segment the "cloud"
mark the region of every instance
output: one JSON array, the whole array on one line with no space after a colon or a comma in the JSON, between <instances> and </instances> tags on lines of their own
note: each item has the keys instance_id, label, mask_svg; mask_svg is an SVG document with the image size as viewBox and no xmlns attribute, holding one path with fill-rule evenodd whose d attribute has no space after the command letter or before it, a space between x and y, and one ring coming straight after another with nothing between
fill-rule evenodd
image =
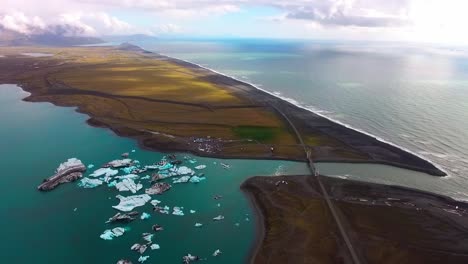
<instances>
[{"instance_id":1,"label":"cloud","mask_svg":"<svg viewBox=\"0 0 468 264\"><path fill-rule=\"evenodd\" d=\"M180 26L173 24L166 24L162 25L157 25L153 27L152 33L157 35L164 34L169 34L180 33L182 32L182 28Z\"/></svg>"},{"instance_id":2,"label":"cloud","mask_svg":"<svg viewBox=\"0 0 468 264\"><path fill-rule=\"evenodd\" d=\"M102 12L90 13L77 12L73 13L63 13L46 20L36 16L29 17L21 12L13 12L6 14L0 14L0 27L13 31L28 35L41 34L51 34L65 36L95 36L103 34L125 34L132 33L134 29L131 25L117 18Z\"/></svg>"},{"instance_id":3,"label":"cloud","mask_svg":"<svg viewBox=\"0 0 468 264\"><path fill-rule=\"evenodd\" d=\"M292 4L280 5L287 12L284 19L295 19L312 21L323 26L335 26L372 27L398 27L410 25L410 21L407 16L409 3L409 0L384 1L380 0L335 0L315 1L311 0L307 5L303 4Z\"/></svg>"}]
</instances>

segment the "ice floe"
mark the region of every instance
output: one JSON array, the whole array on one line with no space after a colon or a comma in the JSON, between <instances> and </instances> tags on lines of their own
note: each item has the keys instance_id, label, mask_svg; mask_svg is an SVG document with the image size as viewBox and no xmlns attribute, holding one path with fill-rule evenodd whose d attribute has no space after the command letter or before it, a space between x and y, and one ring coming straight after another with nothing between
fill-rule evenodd
<instances>
[{"instance_id":1,"label":"ice floe","mask_svg":"<svg viewBox=\"0 0 468 264\"><path fill-rule=\"evenodd\" d=\"M118 174L118 170L114 170L110 168L101 168L96 170L91 174L89 175L92 177L111 176L114 176Z\"/></svg>"},{"instance_id":2,"label":"ice floe","mask_svg":"<svg viewBox=\"0 0 468 264\"><path fill-rule=\"evenodd\" d=\"M217 251L216 249L212 255L215 257L221 254L222 253L218 248Z\"/></svg>"},{"instance_id":3,"label":"ice floe","mask_svg":"<svg viewBox=\"0 0 468 264\"><path fill-rule=\"evenodd\" d=\"M213 218L214 221L219 221L224 219L224 216L220 215L218 216Z\"/></svg>"},{"instance_id":4,"label":"ice floe","mask_svg":"<svg viewBox=\"0 0 468 264\"><path fill-rule=\"evenodd\" d=\"M140 217L140 219L145 220L145 219L149 219L151 216L151 215L145 212L144 211Z\"/></svg>"},{"instance_id":5,"label":"ice floe","mask_svg":"<svg viewBox=\"0 0 468 264\"><path fill-rule=\"evenodd\" d=\"M111 240L116 237L122 236L125 233L125 229L121 227L116 227L116 228L105 230L100 236L101 239L107 240Z\"/></svg>"},{"instance_id":6,"label":"ice floe","mask_svg":"<svg viewBox=\"0 0 468 264\"><path fill-rule=\"evenodd\" d=\"M160 249L160 248L159 244L153 244L150 246L151 250L155 250Z\"/></svg>"},{"instance_id":7,"label":"ice floe","mask_svg":"<svg viewBox=\"0 0 468 264\"><path fill-rule=\"evenodd\" d=\"M204 177L192 176L194 177L191 177L189 181L192 183L201 183L199 182L203 181L207 179Z\"/></svg>"},{"instance_id":8,"label":"ice floe","mask_svg":"<svg viewBox=\"0 0 468 264\"><path fill-rule=\"evenodd\" d=\"M115 160L108 162L108 163L104 165L107 166L115 168L127 167L132 165L133 163L131 159L122 159L120 160Z\"/></svg>"},{"instance_id":9,"label":"ice floe","mask_svg":"<svg viewBox=\"0 0 468 264\"><path fill-rule=\"evenodd\" d=\"M174 207L173 210L172 214L175 215L180 216L184 216L184 214L181 207Z\"/></svg>"},{"instance_id":10,"label":"ice floe","mask_svg":"<svg viewBox=\"0 0 468 264\"><path fill-rule=\"evenodd\" d=\"M199 165L195 167L194 168L198 170L202 170L206 168L206 165Z\"/></svg>"},{"instance_id":11,"label":"ice floe","mask_svg":"<svg viewBox=\"0 0 468 264\"><path fill-rule=\"evenodd\" d=\"M191 177L189 176L183 176L181 177L173 180L173 183L177 184L178 183L186 183L190 181Z\"/></svg>"},{"instance_id":12,"label":"ice floe","mask_svg":"<svg viewBox=\"0 0 468 264\"><path fill-rule=\"evenodd\" d=\"M135 193L139 190L143 188L143 185L140 183L136 183L131 179L123 179L122 181L117 183L115 187L120 191L129 191L133 193Z\"/></svg>"},{"instance_id":13,"label":"ice floe","mask_svg":"<svg viewBox=\"0 0 468 264\"><path fill-rule=\"evenodd\" d=\"M94 188L103 184L103 181L102 181L98 179L92 179L85 177L86 178L82 178L78 184L79 187L86 188Z\"/></svg>"},{"instance_id":14,"label":"ice floe","mask_svg":"<svg viewBox=\"0 0 468 264\"><path fill-rule=\"evenodd\" d=\"M138 262L140 263L143 263L148 260L150 256L141 256L138 258Z\"/></svg>"},{"instance_id":15,"label":"ice floe","mask_svg":"<svg viewBox=\"0 0 468 264\"><path fill-rule=\"evenodd\" d=\"M195 225L194 226L198 228L203 226L203 224L199 223L195 223Z\"/></svg>"},{"instance_id":16,"label":"ice floe","mask_svg":"<svg viewBox=\"0 0 468 264\"><path fill-rule=\"evenodd\" d=\"M151 198L148 194L142 194L140 195L135 195L126 197L119 195L115 196L120 200L120 203L116 206L112 207L116 209L125 212L131 211L136 207L142 206L152 199Z\"/></svg>"},{"instance_id":17,"label":"ice floe","mask_svg":"<svg viewBox=\"0 0 468 264\"><path fill-rule=\"evenodd\" d=\"M170 185L166 183L156 183L149 188L145 190L145 193L151 195L157 194L161 194L167 191L171 188L171 185Z\"/></svg>"}]
</instances>

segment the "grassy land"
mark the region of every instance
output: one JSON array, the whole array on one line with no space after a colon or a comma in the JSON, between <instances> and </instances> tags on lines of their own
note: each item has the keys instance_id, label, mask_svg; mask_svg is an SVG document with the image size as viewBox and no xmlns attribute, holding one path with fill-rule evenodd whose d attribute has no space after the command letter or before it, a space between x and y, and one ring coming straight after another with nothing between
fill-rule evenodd
<instances>
[{"instance_id":1,"label":"grassy land","mask_svg":"<svg viewBox=\"0 0 468 264\"><path fill-rule=\"evenodd\" d=\"M202 155L234 157L278 158L285 159L304 160L305 156L296 136L284 119L265 102L265 97L251 92L247 86L237 83L232 83L209 71L181 63L168 58L140 50L111 47L74 47L58 48L36 47L0 47L0 77L0 83L16 83L32 93L28 101L46 101L65 106L74 106L92 118L90 123L110 128L121 135L135 137L147 147L160 150L174 150L189 151ZM324 123L322 118L318 117L311 120L295 120L306 144L310 146L313 159L336 160L354 160L367 161L371 157L366 153L377 149L379 158L382 152L377 145L366 138L354 141L355 135L349 137L349 141L363 143L361 150L336 138L349 132L346 131L335 132L338 126ZM194 138L210 139L212 146L208 151L206 145L195 143ZM46 57L30 57L21 53L48 53L54 55ZM396 157L384 154L383 159ZM271 152L271 146L275 151Z\"/></svg>"}]
</instances>

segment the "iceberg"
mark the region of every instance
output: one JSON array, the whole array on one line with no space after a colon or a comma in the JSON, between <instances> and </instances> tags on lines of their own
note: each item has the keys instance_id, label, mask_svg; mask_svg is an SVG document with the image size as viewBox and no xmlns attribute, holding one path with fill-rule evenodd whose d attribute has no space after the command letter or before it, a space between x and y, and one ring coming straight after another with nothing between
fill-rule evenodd
<instances>
[{"instance_id":1,"label":"iceberg","mask_svg":"<svg viewBox=\"0 0 468 264\"><path fill-rule=\"evenodd\" d=\"M179 216L184 216L184 214L182 210L182 208L178 207L174 207L173 209L173 213L171 214Z\"/></svg>"},{"instance_id":2,"label":"iceberg","mask_svg":"<svg viewBox=\"0 0 468 264\"><path fill-rule=\"evenodd\" d=\"M224 219L224 216L220 215L218 216L213 218L214 221L219 221Z\"/></svg>"},{"instance_id":3,"label":"iceberg","mask_svg":"<svg viewBox=\"0 0 468 264\"><path fill-rule=\"evenodd\" d=\"M150 246L151 250L161 249L159 248L161 247L157 244L153 244Z\"/></svg>"},{"instance_id":4,"label":"iceberg","mask_svg":"<svg viewBox=\"0 0 468 264\"><path fill-rule=\"evenodd\" d=\"M86 167L89 169L91 169L95 167L95 165L94 164L90 164Z\"/></svg>"},{"instance_id":5,"label":"iceberg","mask_svg":"<svg viewBox=\"0 0 468 264\"><path fill-rule=\"evenodd\" d=\"M142 188L143 188L143 185L140 183L136 184L132 179L125 179L122 181L117 183L115 187L120 191L130 191L133 193L135 193Z\"/></svg>"},{"instance_id":6,"label":"iceberg","mask_svg":"<svg viewBox=\"0 0 468 264\"><path fill-rule=\"evenodd\" d=\"M154 235L155 234L147 233L143 233L142 236L143 240L144 240L150 244L151 242L152 244L152 239Z\"/></svg>"},{"instance_id":7,"label":"iceberg","mask_svg":"<svg viewBox=\"0 0 468 264\"><path fill-rule=\"evenodd\" d=\"M128 167L122 168L121 171L126 174L130 174L135 170L138 168L135 166L130 166Z\"/></svg>"},{"instance_id":8,"label":"iceberg","mask_svg":"<svg viewBox=\"0 0 468 264\"><path fill-rule=\"evenodd\" d=\"M96 177L105 176L109 177L114 176L118 174L118 170L114 170L110 168L101 168L97 170L96 170L91 174L89 175L92 177Z\"/></svg>"},{"instance_id":9,"label":"iceberg","mask_svg":"<svg viewBox=\"0 0 468 264\"><path fill-rule=\"evenodd\" d=\"M194 210L190 210L191 215L192 214L196 213L196 211Z\"/></svg>"},{"instance_id":10,"label":"iceberg","mask_svg":"<svg viewBox=\"0 0 468 264\"><path fill-rule=\"evenodd\" d=\"M115 187L117 183L117 180L116 182L115 180L110 182L106 185L109 187Z\"/></svg>"},{"instance_id":11,"label":"iceberg","mask_svg":"<svg viewBox=\"0 0 468 264\"><path fill-rule=\"evenodd\" d=\"M101 239L107 240L111 240L116 237L122 236L125 232L125 229L121 227L116 227L116 228L105 230L100 236Z\"/></svg>"},{"instance_id":12,"label":"iceberg","mask_svg":"<svg viewBox=\"0 0 468 264\"><path fill-rule=\"evenodd\" d=\"M141 256L138 258L138 262L141 263L142 263L148 260L150 256Z\"/></svg>"},{"instance_id":13,"label":"iceberg","mask_svg":"<svg viewBox=\"0 0 468 264\"><path fill-rule=\"evenodd\" d=\"M154 206L156 206L162 202L158 200L151 200L150 203Z\"/></svg>"},{"instance_id":14,"label":"iceberg","mask_svg":"<svg viewBox=\"0 0 468 264\"><path fill-rule=\"evenodd\" d=\"M204 226L200 223L195 223L194 227L195 226L196 227L200 227Z\"/></svg>"},{"instance_id":15,"label":"iceberg","mask_svg":"<svg viewBox=\"0 0 468 264\"><path fill-rule=\"evenodd\" d=\"M145 219L149 219L151 216L151 215L145 212L144 211L140 217L140 219L145 220Z\"/></svg>"},{"instance_id":16,"label":"iceberg","mask_svg":"<svg viewBox=\"0 0 468 264\"><path fill-rule=\"evenodd\" d=\"M218 249L216 250L215 251L212 255L215 257L221 254L222 252Z\"/></svg>"},{"instance_id":17,"label":"iceberg","mask_svg":"<svg viewBox=\"0 0 468 264\"><path fill-rule=\"evenodd\" d=\"M41 191L49 191L55 188L60 184L75 181L82 177L83 173L86 169L85 165L79 160L75 158L70 158L65 162L61 163L57 169L54 175L44 180L37 188Z\"/></svg>"},{"instance_id":18,"label":"iceberg","mask_svg":"<svg viewBox=\"0 0 468 264\"><path fill-rule=\"evenodd\" d=\"M182 167L177 168L175 172L178 174L176 175L188 175L196 173L191 169L185 166L180 166Z\"/></svg>"},{"instance_id":19,"label":"iceberg","mask_svg":"<svg viewBox=\"0 0 468 264\"><path fill-rule=\"evenodd\" d=\"M91 179L86 177L82 179L81 179L79 183L78 184L79 187L86 188L94 188L98 186L103 184L103 181L102 181L98 179Z\"/></svg>"},{"instance_id":20,"label":"iceberg","mask_svg":"<svg viewBox=\"0 0 468 264\"><path fill-rule=\"evenodd\" d=\"M146 180L150 179L150 177L151 176L147 175L142 177L139 179Z\"/></svg>"},{"instance_id":21,"label":"iceberg","mask_svg":"<svg viewBox=\"0 0 468 264\"><path fill-rule=\"evenodd\" d=\"M180 183L185 183L189 182L189 181L191 177L189 176L183 176L177 179L174 179L173 183L175 184Z\"/></svg>"},{"instance_id":22,"label":"iceberg","mask_svg":"<svg viewBox=\"0 0 468 264\"><path fill-rule=\"evenodd\" d=\"M122 259L118 261L117 264L132 264L132 262L128 260Z\"/></svg>"},{"instance_id":23,"label":"iceberg","mask_svg":"<svg viewBox=\"0 0 468 264\"><path fill-rule=\"evenodd\" d=\"M171 188L171 185L170 185L166 183L162 182L163 183L156 183L148 189L145 190L145 193L151 195L157 194L161 194L167 191Z\"/></svg>"},{"instance_id":24,"label":"iceberg","mask_svg":"<svg viewBox=\"0 0 468 264\"><path fill-rule=\"evenodd\" d=\"M203 177L194 176L190 178L190 182L193 183L198 183L207 179L204 177Z\"/></svg>"},{"instance_id":25,"label":"iceberg","mask_svg":"<svg viewBox=\"0 0 468 264\"><path fill-rule=\"evenodd\" d=\"M204 165L199 165L195 167L195 169L200 170L202 170L206 168L208 166Z\"/></svg>"},{"instance_id":26,"label":"iceberg","mask_svg":"<svg viewBox=\"0 0 468 264\"><path fill-rule=\"evenodd\" d=\"M147 194L143 194L141 195L137 195L125 197L120 195L115 196L120 200L120 202L117 206L113 206L115 209L126 212L132 211L135 207L143 206L147 202L151 200L151 197Z\"/></svg>"},{"instance_id":27,"label":"iceberg","mask_svg":"<svg viewBox=\"0 0 468 264\"><path fill-rule=\"evenodd\" d=\"M114 178L121 179L132 179L134 180L139 178L139 176L135 174L126 174L128 175L117 176Z\"/></svg>"},{"instance_id":28,"label":"iceberg","mask_svg":"<svg viewBox=\"0 0 468 264\"><path fill-rule=\"evenodd\" d=\"M133 245L132 244L131 250L139 252L141 254L142 254L146 251L147 247L146 245L141 245L137 243Z\"/></svg>"},{"instance_id":29,"label":"iceberg","mask_svg":"<svg viewBox=\"0 0 468 264\"><path fill-rule=\"evenodd\" d=\"M139 213L135 211L133 211L126 214L118 213L117 213L107 221L106 222L106 223L121 222L130 222L136 219L135 216L137 216Z\"/></svg>"},{"instance_id":30,"label":"iceberg","mask_svg":"<svg viewBox=\"0 0 468 264\"><path fill-rule=\"evenodd\" d=\"M115 168L127 167L132 165L132 160L130 159L123 159L119 160L114 160L107 163L106 166L112 167Z\"/></svg>"}]
</instances>

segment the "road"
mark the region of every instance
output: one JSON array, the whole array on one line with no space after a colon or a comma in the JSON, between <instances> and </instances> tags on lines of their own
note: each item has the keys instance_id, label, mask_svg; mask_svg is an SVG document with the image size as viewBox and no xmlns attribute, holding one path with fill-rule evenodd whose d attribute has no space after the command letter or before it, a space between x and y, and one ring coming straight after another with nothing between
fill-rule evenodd
<instances>
[{"instance_id":1,"label":"road","mask_svg":"<svg viewBox=\"0 0 468 264\"><path fill-rule=\"evenodd\" d=\"M269 105L273 108L288 122L290 126L294 131L295 134L303 148L305 153L308 160L308 166L310 170L312 175L316 176L320 187L320 190L333 217L338 227L340 233L346 245L351 256L352 260L354 264L362 264L348 236L341 219L337 212L333 203L327 191L322 183L320 179L320 175L312 160L310 153L303 140L302 137L294 124L288 117L285 113L275 106L273 105Z\"/></svg>"}]
</instances>

